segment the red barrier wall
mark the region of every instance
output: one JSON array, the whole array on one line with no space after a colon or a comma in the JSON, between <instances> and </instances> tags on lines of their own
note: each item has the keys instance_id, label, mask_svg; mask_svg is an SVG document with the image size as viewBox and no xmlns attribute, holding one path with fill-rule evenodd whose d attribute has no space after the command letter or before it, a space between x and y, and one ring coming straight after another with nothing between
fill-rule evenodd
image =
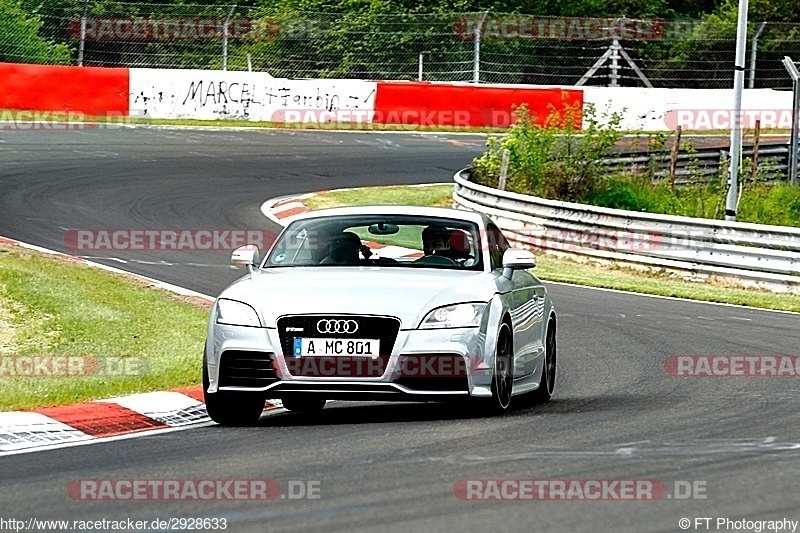
<instances>
[{"instance_id":1,"label":"red barrier wall","mask_svg":"<svg viewBox=\"0 0 800 533\"><path fill-rule=\"evenodd\" d=\"M385 124L411 124L465 127L508 127L513 121L513 108L523 103L527 105L533 119L540 125L552 112L553 107L561 112L567 106L575 106L582 111L584 93L579 89L483 86L479 85L459 85L419 82L378 82L373 122Z\"/></svg>"},{"instance_id":2,"label":"red barrier wall","mask_svg":"<svg viewBox=\"0 0 800 533\"><path fill-rule=\"evenodd\" d=\"M78 112L90 115L120 114L125 116L129 115L129 68L117 68L79 67L4 63L0 63L0 109L15 109L24 110Z\"/></svg>"}]
</instances>

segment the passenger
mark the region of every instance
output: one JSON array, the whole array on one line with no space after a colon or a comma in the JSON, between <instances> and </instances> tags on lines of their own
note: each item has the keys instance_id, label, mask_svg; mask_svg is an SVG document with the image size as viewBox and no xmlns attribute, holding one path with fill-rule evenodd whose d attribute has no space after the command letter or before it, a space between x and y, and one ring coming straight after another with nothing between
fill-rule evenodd
<instances>
[{"instance_id":1,"label":"passenger","mask_svg":"<svg viewBox=\"0 0 800 533\"><path fill-rule=\"evenodd\" d=\"M454 229L449 232L448 239L448 246L446 252L442 254L457 261L463 261L469 259L471 256L471 249L469 235L466 231L459 229Z\"/></svg>"}]
</instances>

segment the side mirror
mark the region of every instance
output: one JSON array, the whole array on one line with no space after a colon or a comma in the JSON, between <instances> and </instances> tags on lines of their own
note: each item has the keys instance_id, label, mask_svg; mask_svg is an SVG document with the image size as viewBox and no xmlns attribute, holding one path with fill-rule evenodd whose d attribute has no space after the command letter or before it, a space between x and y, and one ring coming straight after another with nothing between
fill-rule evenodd
<instances>
[{"instance_id":1,"label":"side mirror","mask_svg":"<svg viewBox=\"0 0 800 533\"><path fill-rule=\"evenodd\" d=\"M519 248L509 248L504 252L502 260L503 271L503 275L510 279L512 276L514 270L528 269L535 268L536 264L536 260L534 254L528 250Z\"/></svg>"},{"instance_id":2,"label":"side mirror","mask_svg":"<svg viewBox=\"0 0 800 533\"><path fill-rule=\"evenodd\" d=\"M231 260L232 264L238 267L245 267L252 272L253 268L258 266L260 259L260 255L258 247L255 245L247 245L235 249L232 253Z\"/></svg>"}]
</instances>

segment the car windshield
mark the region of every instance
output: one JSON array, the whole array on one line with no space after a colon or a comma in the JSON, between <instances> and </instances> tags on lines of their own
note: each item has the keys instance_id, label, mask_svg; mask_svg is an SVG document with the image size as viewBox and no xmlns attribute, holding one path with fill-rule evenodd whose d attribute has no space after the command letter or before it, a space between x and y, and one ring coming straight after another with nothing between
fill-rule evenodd
<instances>
[{"instance_id":1,"label":"car windshield","mask_svg":"<svg viewBox=\"0 0 800 533\"><path fill-rule=\"evenodd\" d=\"M265 259L262 268L309 266L319 267L336 266L377 266L456 269L461 270L482 270L483 266L478 226L474 223L456 219L403 215L342 215L298 220L290 224L276 242Z\"/></svg>"}]
</instances>

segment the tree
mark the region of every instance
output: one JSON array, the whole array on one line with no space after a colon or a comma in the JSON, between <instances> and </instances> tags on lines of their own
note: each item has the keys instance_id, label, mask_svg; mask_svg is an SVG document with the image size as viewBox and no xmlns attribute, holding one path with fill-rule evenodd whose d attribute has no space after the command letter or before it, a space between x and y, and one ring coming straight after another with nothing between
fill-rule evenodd
<instances>
[{"instance_id":1,"label":"tree","mask_svg":"<svg viewBox=\"0 0 800 533\"><path fill-rule=\"evenodd\" d=\"M39 32L42 26L42 21L36 13L26 12L17 0L0 0L0 61L9 62L41 63L56 64L69 64L71 56L71 49L66 44L57 44L40 36Z\"/></svg>"}]
</instances>

